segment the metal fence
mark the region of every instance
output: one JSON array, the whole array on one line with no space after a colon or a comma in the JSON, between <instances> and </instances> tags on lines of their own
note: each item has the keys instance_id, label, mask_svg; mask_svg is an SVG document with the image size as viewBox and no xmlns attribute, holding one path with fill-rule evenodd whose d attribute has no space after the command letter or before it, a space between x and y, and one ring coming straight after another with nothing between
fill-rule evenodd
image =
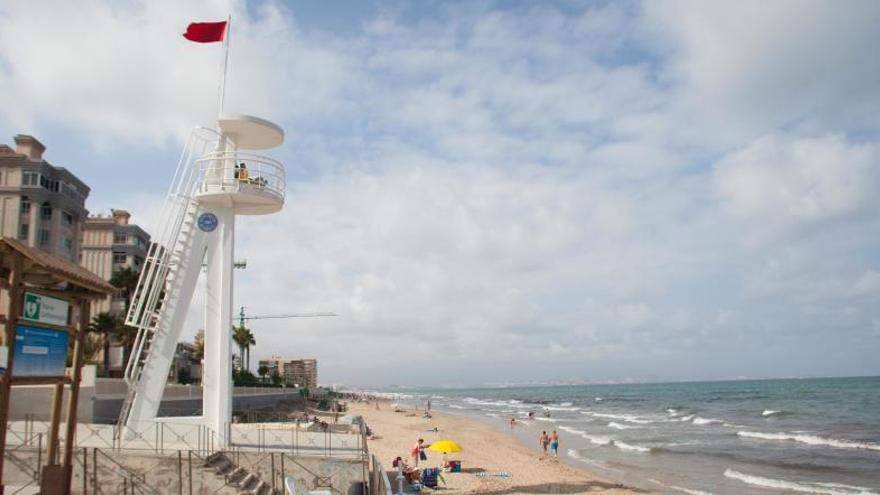
<instances>
[{"instance_id":1,"label":"metal fence","mask_svg":"<svg viewBox=\"0 0 880 495\"><path fill-rule=\"evenodd\" d=\"M322 425L312 422L280 422L276 423L228 423L225 432L231 449L262 452L283 451L296 455L341 458L363 458L366 447L366 438L361 425ZM121 430L119 426L88 423L78 423L76 429L76 448L87 447L109 450L144 450L162 453L166 451L189 450L201 453L212 453L218 448L217 432L195 421L187 422L147 421ZM49 430L49 422L30 417L25 420L9 422L7 426L8 444L22 445L24 439L39 434L45 435Z\"/></svg>"},{"instance_id":2,"label":"metal fence","mask_svg":"<svg viewBox=\"0 0 880 495\"><path fill-rule=\"evenodd\" d=\"M227 432L234 444L224 449L216 449L216 433L199 424L175 424L154 422L126 435L115 436L113 425L78 424L72 478L73 493L92 494L230 494L245 491L256 493L284 493L285 478L291 478L303 490L323 489L338 495L389 495L387 477L376 459L370 458L367 451L365 431L362 425L351 425L344 431L308 431L316 425L297 424L230 424ZM4 481L8 493L34 493L38 486L45 455L48 422L32 420L8 423Z\"/></svg>"}]
</instances>

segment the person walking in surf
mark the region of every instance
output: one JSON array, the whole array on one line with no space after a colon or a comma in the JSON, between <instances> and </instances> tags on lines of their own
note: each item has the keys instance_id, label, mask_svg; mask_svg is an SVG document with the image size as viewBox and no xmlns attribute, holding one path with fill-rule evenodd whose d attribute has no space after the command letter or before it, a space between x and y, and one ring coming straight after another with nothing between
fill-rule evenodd
<instances>
[{"instance_id":1,"label":"person walking in surf","mask_svg":"<svg viewBox=\"0 0 880 495\"><path fill-rule=\"evenodd\" d=\"M543 456L547 457L548 446L550 442L549 436L548 436L546 431L542 431L542 432L539 438L539 444L541 445L543 452Z\"/></svg>"}]
</instances>

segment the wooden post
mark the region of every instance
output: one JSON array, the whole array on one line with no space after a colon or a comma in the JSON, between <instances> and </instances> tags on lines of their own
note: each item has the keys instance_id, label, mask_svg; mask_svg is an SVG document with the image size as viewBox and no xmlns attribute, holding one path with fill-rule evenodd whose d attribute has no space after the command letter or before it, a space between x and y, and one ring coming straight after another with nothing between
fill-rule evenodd
<instances>
[{"instance_id":1,"label":"wooden post","mask_svg":"<svg viewBox=\"0 0 880 495\"><path fill-rule=\"evenodd\" d=\"M9 302L6 314L5 329L5 339L3 345L7 346L7 369L0 377L0 495L4 494L3 473L3 464L5 457L5 447L9 405L14 360L15 327L19 317L21 306L22 278L23 264L21 255L17 253L11 253L12 265L8 294Z\"/></svg>"},{"instance_id":2,"label":"wooden post","mask_svg":"<svg viewBox=\"0 0 880 495\"><path fill-rule=\"evenodd\" d=\"M47 466L53 466L57 465L57 452L60 424L62 404L64 388L63 383L58 383L54 385L54 390L51 409L50 429L49 434L47 454Z\"/></svg>"},{"instance_id":3,"label":"wooden post","mask_svg":"<svg viewBox=\"0 0 880 495\"><path fill-rule=\"evenodd\" d=\"M77 418L77 410L81 379L82 375L82 365L84 340L89 322L90 314L90 303L86 300L79 300L79 326L76 331L72 367L72 379L70 387L70 394L68 405L64 455L63 465L67 467L72 466L72 459L74 447Z\"/></svg>"}]
</instances>

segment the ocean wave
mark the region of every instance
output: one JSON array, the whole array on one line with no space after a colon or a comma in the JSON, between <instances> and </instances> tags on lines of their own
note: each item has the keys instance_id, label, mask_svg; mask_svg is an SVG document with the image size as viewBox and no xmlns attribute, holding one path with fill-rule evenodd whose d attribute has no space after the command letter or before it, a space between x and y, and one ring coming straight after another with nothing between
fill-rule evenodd
<instances>
[{"instance_id":1,"label":"ocean wave","mask_svg":"<svg viewBox=\"0 0 880 495\"><path fill-rule=\"evenodd\" d=\"M581 436L589 441L594 444L599 445L611 445L614 440L610 437L587 435L589 434L582 434Z\"/></svg>"},{"instance_id":2,"label":"ocean wave","mask_svg":"<svg viewBox=\"0 0 880 495\"><path fill-rule=\"evenodd\" d=\"M726 469L724 473L725 477L738 480L750 485L766 488L780 489L804 493L810 493L826 495L877 495L876 493L868 491L866 488L836 483L800 483L786 480L782 480L757 476L739 472L731 469Z\"/></svg>"},{"instance_id":3,"label":"ocean wave","mask_svg":"<svg viewBox=\"0 0 880 495\"><path fill-rule=\"evenodd\" d=\"M678 410L670 408L665 410L667 411L666 412L671 415L674 416L678 414Z\"/></svg>"},{"instance_id":4,"label":"ocean wave","mask_svg":"<svg viewBox=\"0 0 880 495\"><path fill-rule=\"evenodd\" d=\"M673 489L692 495L715 495L711 492L707 492L699 490L690 489L678 486L672 485L668 485Z\"/></svg>"},{"instance_id":5,"label":"ocean wave","mask_svg":"<svg viewBox=\"0 0 880 495\"><path fill-rule=\"evenodd\" d=\"M485 413L485 416L496 418L498 417L498 414L494 413Z\"/></svg>"},{"instance_id":6,"label":"ocean wave","mask_svg":"<svg viewBox=\"0 0 880 495\"><path fill-rule=\"evenodd\" d=\"M875 444L871 443L820 437L815 435L784 433L769 433L746 431L740 431L736 434L741 437L762 439L769 440L792 441L803 443L816 446L828 446L838 448L880 451L880 444Z\"/></svg>"},{"instance_id":7,"label":"ocean wave","mask_svg":"<svg viewBox=\"0 0 880 495\"><path fill-rule=\"evenodd\" d=\"M631 423L638 424L650 424L656 421L637 417L632 415L627 415L603 413L597 413L588 411L583 413L595 417L611 419L616 419Z\"/></svg>"},{"instance_id":8,"label":"ocean wave","mask_svg":"<svg viewBox=\"0 0 880 495\"><path fill-rule=\"evenodd\" d=\"M577 411L581 409L578 407L564 407L560 405L561 406L546 406L543 408L547 410L558 411Z\"/></svg>"},{"instance_id":9,"label":"ocean wave","mask_svg":"<svg viewBox=\"0 0 880 495\"><path fill-rule=\"evenodd\" d=\"M768 417L782 415L788 414L784 411L778 410L768 410L770 409L762 411L762 416L764 417Z\"/></svg>"},{"instance_id":10,"label":"ocean wave","mask_svg":"<svg viewBox=\"0 0 880 495\"><path fill-rule=\"evenodd\" d=\"M712 418L704 418L697 416L692 419L693 424L698 425L706 425L716 423L723 423L723 421L721 420L716 419Z\"/></svg>"},{"instance_id":11,"label":"ocean wave","mask_svg":"<svg viewBox=\"0 0 880 495\"><path fill-rule=\"evenodd\" d=\"M570 407L574 404L571 402L562 402L564 403L560 403L559 406L566 407Z\"/></svg>"},{"instance_id":12,"label":"ocean wave","mask_svg":"<svg viewBox=\"0 0 880 495\"><path fill-rule=\"evenodd\" d=\"M560 425L559 430L565 431L569 433L582 436L586 435L586 432L584 431L569 427L565 426L561 426Z\"/></svg>"},{"instance_id":13,"label":"ocean wave","mask_svg":"<svg viewBox=\"0 0 880 495\"><path fill-rule=\"evenodd\" d=\"M603 401L603 398L599 397L594 398L595 402L599 402Z\"/></svg>"},{"instance_id":14,"label":"ocean wave","mask_svg":"<svg viewBox=\"0 0 880 495\"><path fill-rule=\"evenodd\" d=\"M621 430L627 429L631 429L632 427L631 426L627 426L619 423L613 422L609 422L607 425L608 427Z\"/></svg>"},{"instance_id":15,"label":"ocean wave","mask_svg":"<svg viewBox=\"0 0 880 495\"><path fill-rule=\"evenodd\" d=\"M556 419L545 417L535 417L534 419L538 421L543 421L547 422L556 423L557 421Z\"/></svg>"},{"instance_id":16,"label":"ocean wave","mask_svg":"<svg viewBox=\"0 0 880 495\"><path fill-rule=\"evenodd\" d=\"M454 409L458 409L462 410L467 409L466 407L453 404L451 404L447 406Z\"/></svg>"},{"instance_id":17,"label":"ocean wave","mask_svg":"<svg viewBox=\"0 0 880 495\"><path fill-rule=\"evenodd\" d=\"M613 440L612 443L615 447L625 450L638 452L645 453L649 453L652 448L640 446L628 444L617 440Z\"/></svg>"}]
</instances>

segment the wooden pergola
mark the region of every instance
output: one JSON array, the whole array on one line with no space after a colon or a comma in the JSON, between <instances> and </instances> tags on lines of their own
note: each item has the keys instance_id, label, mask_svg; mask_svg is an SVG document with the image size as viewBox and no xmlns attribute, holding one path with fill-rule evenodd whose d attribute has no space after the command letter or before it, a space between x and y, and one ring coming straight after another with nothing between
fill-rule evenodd
<instances>
[{"instance_id":1,"label":"wooden pergola","mask_svg":"<svg viewBox=\"0 0 880 495\"><path fill-rule=\"evenodd\" d=\"M64 258L28 246L14 239L0 236L0 293L5 293L7 305L4 314L0 314L0 323L3 327L1 347L5 347L7 356L4 373L0 374L0 495L4 494L3 471L10 397L13 385L54 385L46 464L41 472L41 494L69 494L70 490L77 408L83 360L83 342L90 320L90 302L104 298L118 290L90 271ZM21 325L30 325L54 332L63 331L68 333L68 341L73 342L72 372L56 376L15 376L15 346L17 329ZM68 303L66 321L52 323L38 322L23 317L24 292ZM65 421L66 427L62 460L59 464L58 440L62 413L62 402L65 384L69 386L69 396Z\"/></svg>"}]
</instances>

